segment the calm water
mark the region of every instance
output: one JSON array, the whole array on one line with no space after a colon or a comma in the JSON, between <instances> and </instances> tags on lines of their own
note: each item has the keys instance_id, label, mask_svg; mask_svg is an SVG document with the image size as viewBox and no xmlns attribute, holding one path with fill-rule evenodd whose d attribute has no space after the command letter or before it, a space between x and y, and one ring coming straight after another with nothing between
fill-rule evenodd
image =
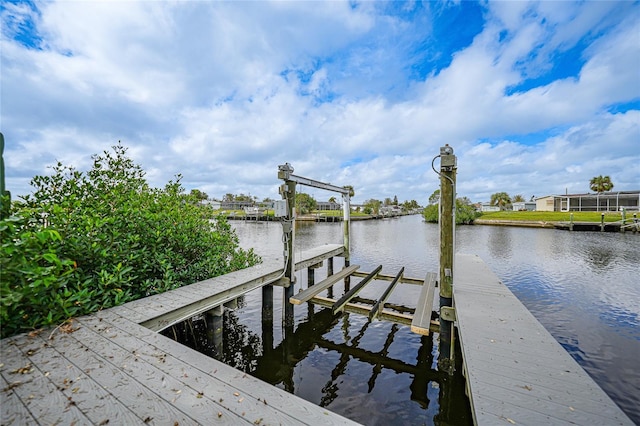
<instances>
[{"instance_id":1,"label":"calm water","mask_svg":"<svg viewBox=\"0 0 640 426\"><path fill-rule=\"evenodd\" d=\"M250 293L241 302L239 308L224 317L224 347L212 348L200 334L187 343L299 396L364 424L467 424L471 422L461 376L450 377L437 370L437 336L422 337L410 332L409 328L380 321L369 322L362 316L345 314L337 317L318 307L295 306L296 325L289 330L281 327L281 289L275 288L273 337L271 327L263 328L261 321L261 292ZM640 423L640 235L578 232L506 227L468 226L457 228L455 251L479 255L565 348L636 423ZM418 215L397 219L351 223L352 264L361 265L361 270L370 271L382 263L383 273L394 274L404 265L406 276L424 278L427 271L438 271L438 227L424 223ZM233 222L242 246L255 248L262 257L282 257L281 228L279 223ZM341 243L341 224L299 223L296 235L297 250L329 243ZM403 284L396 289L390 302L414 307L420 288ZM360 296L376 299L388 283L376 282L367 286ZM301 272L296 285L306 289L306 273ZM327 275L325 267L316 272L316 283ZM342 286L335 286L336 298L342 293ZM336 259L335 270L342 268L341 260Z\"/></svg>"}]
</instances>

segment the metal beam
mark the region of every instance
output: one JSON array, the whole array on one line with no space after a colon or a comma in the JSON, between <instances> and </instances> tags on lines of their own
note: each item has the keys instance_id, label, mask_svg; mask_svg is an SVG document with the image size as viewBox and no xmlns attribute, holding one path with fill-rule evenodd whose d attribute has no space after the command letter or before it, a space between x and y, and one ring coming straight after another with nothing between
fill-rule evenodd
<instances>
[{"instance_id":1,"label":"metal beam","mask_svg":"<svg viewBox=\"0 0 640 426\"><path fill-rule=\"evenodd\" d=\"M349 189L318 181L308 178L290 174L286 179L300 184L330 191L337 192L343 194L349 194Z\"/></svg>"}]
</instances>

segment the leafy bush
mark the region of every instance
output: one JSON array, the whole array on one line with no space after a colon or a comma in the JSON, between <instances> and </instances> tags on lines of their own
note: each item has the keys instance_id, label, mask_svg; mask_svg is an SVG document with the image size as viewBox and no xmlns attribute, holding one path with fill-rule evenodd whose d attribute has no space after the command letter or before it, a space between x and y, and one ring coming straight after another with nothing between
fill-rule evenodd
<instances>
[{"instance_id":1,"label":"leafy bush","mask_svg":"<svg viewBox=\"0 0 640 426\"><path fill-rule=\"evenodd\" d=\"M478 218L482 213L477 212L473 206L459 198L456 201L456 225L465 224L473 224L474 220ZM439 208L439 204L430 204L424 209L423 214L425 221L433 223L438 223Z\"/></svg>"},{"instance_id":2,"label":"leafy bush","mask_svg":"<svg viewBox=\"0 0 640 426\"><path fill-rule=\"evenodd\" d=\"M198 205L196 196L186 194L180 183L180 176L162 189L148 187L142 169L126 156L126 148L119 144L110 151L93 157L93 168L85 174L58 162L51 176L37 176L31 181L36 191L21 203L13 203L10 217L0 221L1 250L0 265L0 317L3 337L25 330L59 323L70 317L81 315L250 266L261 260L252 252L239 249L238 238L224 217L216 216L210 208Z\"/></svg>"},{"instance_id":3,"label":"leafy bush","mask_svg":"<svg viewBox=\"0 0 640 426\"><path fill-rule=\"evenodd\" d=\"M306 193L299 192L295 194L295 203L296 209L299 214L307 214L311 212L317 208L317 201L310 195Z\"/></svg>"}]
</instances>

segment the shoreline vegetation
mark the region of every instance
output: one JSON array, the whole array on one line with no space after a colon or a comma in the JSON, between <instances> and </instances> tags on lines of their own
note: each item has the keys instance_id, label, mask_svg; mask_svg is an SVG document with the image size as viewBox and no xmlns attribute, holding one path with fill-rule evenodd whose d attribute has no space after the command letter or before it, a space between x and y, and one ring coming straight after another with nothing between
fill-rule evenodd
<instances>
[{"instance_id":1,"label":"shoreline vegetation","mask_svg":"<svg viewBox=\"0 0 640 426\"><path fill-rule=\"evenodd\" d=\"M276 220L273 210L266 210L258 214L248 214L242 210L233 210L229 211L220 211L218 214L232 220L237 219L272 221ZM324 219L330 219L341 220L342 216L342 210L318 210L311 213L299 214L296 215L296 220L303 221L324 221ZM420 212L410 213L409 212L388 214L368 214L360 212L352 211L349 218L353 221L361 220L384 219L416 214L421 214Z\"/></svg>"},{"instance_id":2,"label":"shoreline vegetation","mask_svg":"<svg viewBox=\"0 0 640 426\"><path fill-rule=\"evenodd\" d=\"M119 143L112 150L93 156L93 167L87 172L82 172L58 162L51 175L33 177L31 184L36 190L22 201L7 202L9 209L0 219L0 338L45 327L61 326L66 320L235 271L260 263L262 259L252 251L240 249L237 235L224 217L216 217L214 210L200 207L197 197L186 193L178 177L161 188L150 187L145 178L145 171L126 155L126 148Z\"/></svg>"},{"instance_id":3,"label":"shoreline vegetation","mask_svg":"<svg viewBox=\"0 0 640 426\"><path fill-rule=\"evenodd\" d=\"M610 223L619 222L624 218L622 212L553 212L531 211L499 211L482 213L469 224L476 225L532 227L545 228L555 228L557 224L564 223L587 223L600 224L604 215L604 223ZM276 220L273 210L267 210L258 215L248 215L242 210L220 211L219 214L229 219L252 220L266 220L271 221ZM334 219L338 220L342 218L342 210L324 210L296 216L298 221L322 221ZM351 211L351 221L391 218L421 213L403 213L390 215L374 214L366 214L361 212ZM628 223L634 221L633 212L628 212L625 217ZM427 222L437 223L437 221L427 220Z\"/></svg>"}]
</instances>

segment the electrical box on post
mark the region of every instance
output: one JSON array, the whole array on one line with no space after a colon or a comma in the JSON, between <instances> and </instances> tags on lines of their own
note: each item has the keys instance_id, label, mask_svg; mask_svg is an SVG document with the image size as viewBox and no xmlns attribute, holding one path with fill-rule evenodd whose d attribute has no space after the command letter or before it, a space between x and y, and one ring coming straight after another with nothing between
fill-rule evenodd
<instances>
[{"instance_id":1,"label":"electrical box on post","mask_svg":"<svg viewBox=\"0 0 640 426\"><path fill-rule=\"evenodd\" d=\"M274 211L275 217L286 217L287 215L287 200L276 200L274 204Z\"/></svg>"}]
</instances>

